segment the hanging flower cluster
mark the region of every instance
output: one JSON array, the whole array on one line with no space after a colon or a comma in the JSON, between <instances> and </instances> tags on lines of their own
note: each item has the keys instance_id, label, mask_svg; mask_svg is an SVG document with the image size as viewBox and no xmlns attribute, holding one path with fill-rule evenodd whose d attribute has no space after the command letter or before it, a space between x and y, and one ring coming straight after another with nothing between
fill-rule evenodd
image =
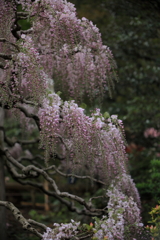
<instances>
[{"instance_id":1,"label":"hanging flower cluster","mask_svg":"<svg viewBox=\"0 0 160 240\"><path fill-rule=\"evenodd\" d=\"M140 232L143 225L141 222L140 211L137 205L133 199L133 198L127 196L117 189L115 185L111 185L108 191L107 192L107 196L109 197L109 201L107 206L108 208L108 218L107 216L103 216L101 220L96 219L95 225L94 232L95 230L94 239L101 240L105 239L105 237L110 240L127 239L135 239L132 237Z\"/></svg>"},{"instance_id":2,"label":"hanging flower cluster","mask_svg":"<svg viewBox=\"0 0 160 240\"><path fill-rule=\"evenodd\" d=\"M128 196L133 198L135 202L136 202L138 207L141 208L141 203L139 194L135 184L133 181L133 180L130 175L123 173L125 174L121 174L117 176L116 176L112 183L113 186L117 186L116 187L118 190L119 191Z\"/></svg>"},{"instance_id":3,"label":"hanging flower cluster","mask_svg":"<svg viewBox=\"0 0 160 240\"><path fill-rule=\"evenodd\" d=\"M45 98L43 102L43 108L40 108L38 113L40 120L41 131L40 134L40 138L41 144L40 142L40 147L45 148L45 159L48 160L50 154L54 153L55 151L55 145L58 138L59 129L60 125L60 107L62 102L60 98L57 94L53 93L48 94L48 98Z\"/></svg>"},{"instance_id":4,"label":"hanging flower cluster","mask_svg":"<svg viewBox=\"0 0 160 240\"><path fill-rule=\"evenodd\" d=\"M122 134L118 127L118 124L122 125L120 121L114 115L107 119L104 118L99 109L97 109L93 112L90 117L84 114L84 109L80 108L74 101L66 101L63 103L58 95L54 93L49 95L47 99L44 100L43 107L39 112L41 132L41 145L45 150L47 159L50 154L53 154L56 150L56 143L61 135L62 135L65 148L65 155L67 160L68 158L67 164L71 165L71 170L80 172L80 168L83 172L89 172L93 175L100 176L104 181L109 182L116 176L127 172L127 157L125 151L124 142Z\"/></svg>"},{"instance_id":5,"label":"hanging flower cluster","mask_svg":"<svg viewBox=\"0 0 160 240\"><path fill-rule=\"evenodd\" d=\"M54 77L56 83L63 88L64 91L76 100L81 100L86 94L91 99L98 96L102 98L104 94L104 91L114 85L114 81L117 77L115 71L115 63L111 51L107 47L102 44L101 36L98 28L85 18L79 19L77 17L74 5L63 0L51 0L36 1L31 4L30 0L26 1L20 1L20 2L26 10L30 11L30 16L34 15L33 21L32 34L34 41L38 47L41 56L41 60L46 72L50 77Z\"/></svg>"},{"instance_id":6,"label":"hanging flower cluster","mask_svg":"<svg viewBox=\"0 0 160 240\"><path fill-rule=\"evenodd\" d=\"M127 159L125 154L124 143L120 132L112 122L112 118L107 120L105 120L101 113L99 109L97 109L93 112L91 117L85 115L83 109L78 107L78 105L73 101L69 102L71 103L65 102L62 108L63 123L64 129L64 137L66 134L66 138L70 139L70 154L69 158L72 163L72 168L85 170L97 176L101 176L105 182L112 181L110 180L118 174L126 172L126 163Z\"/></svg>"},{"instance_id":7,"label":"hanging flower cluster","mask_svg":"<svg viewBox=\"0 0 160 240\"><path fill-rule=\"evenodd\" d=\"M73 220L71 220L71 222L67 224L62 224L64 223L59 224L57 223L53 224L54 229L48 228L47 227L47 232L43 234L43 240L55 240L66 239L70 239L75 236L78 232L78 228L80 224L80 222L76 222Z\"/></svg>"},{"instance_id":8,"label":"hanging flower cluster","mask_svg":"<svg viewBox=\"0 0 160 240\"><path fill-rule=\"evenodd\" d=\"M30 37L23 34L22 37L22 42L21 40L19 44L20 52L17 54L13 55L13 64L12 73L13 79L11 85L12 90L14 94L19 94L19 95L30 99L36 102L41 102L44 97L46 93L47 82L46 75L44 72L43 68L40 63L40 59L38 51L35 48L31 38Z\"/></svg>"}]
</instances>

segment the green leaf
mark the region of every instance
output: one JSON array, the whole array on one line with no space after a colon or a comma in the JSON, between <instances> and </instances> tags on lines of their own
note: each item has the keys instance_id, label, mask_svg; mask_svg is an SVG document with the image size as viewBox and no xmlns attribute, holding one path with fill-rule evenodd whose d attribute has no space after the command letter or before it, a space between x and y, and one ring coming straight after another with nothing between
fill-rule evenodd
<instances>
[{"instance_id":1,"label":"green leaf","mask_svg":"<svg viewBox=\"0 0 160 240\"><path fill-rule=\"evenodd\" d=\"M88 106L84 103L81 103L80 107L84 109L88 108L86 107Z\"/></svg>"},{"instance_id":2,"label":"green leaf","mask_svg":"<svg viewBox=\"0 0 160 240\"><path fill-rule=\"evenodd\" d=\"M111 115L107 112L106 111L103 115L105 119L109 118L110 116Z\"/></svg>"}]
</instances>

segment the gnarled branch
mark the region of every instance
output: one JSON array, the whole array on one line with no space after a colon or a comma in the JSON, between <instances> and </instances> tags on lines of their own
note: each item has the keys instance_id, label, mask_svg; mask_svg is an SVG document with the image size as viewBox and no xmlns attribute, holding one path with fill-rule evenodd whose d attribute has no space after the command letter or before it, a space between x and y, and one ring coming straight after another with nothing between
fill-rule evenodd
<instances>
[{"instance_id":1,"label":"gnarled branch","mask_svg":"<svg viewBox=\"0 0 160 240\"><path fill-rule=\"evenodd\" d=\"M99 216L106 212L106 210L104 209L95 209L92 205L91 200L87 203L84 199L75 195L65 192L60 192L60 191L55 181L42 169L40 169L32 165L26 166L28 167L23 166L23 174L19 174L16 170L16 169L11 166L11 163L7 162L9 161L7 160L6 164L13 178L20 183L24 185L29 185L39 189L44 193L50 196L52 196L56 198L61 202L67 206L70 211L77 212L78 214L82 214L90 216ZM28 175L28 172L30 175L28 176L32 177L31 172L31 170L37 171L40 174L51 184L55 191L46 190L42 184L38 182L32 181L22 181L22 179L26 179ZM85 208L81 210L77 207L74 206L74 204L73 200L78 202L81 205L85 206ZM67 197L69 200L64 199L64 197Z\"/></svg>"},{"instance_id":2,"label":"gnarled branch","mask_svg":"<svg viewBox=\"0 0 160 240\"><path fill-rule=\"evenodd\" d=\"M0 68L3 69L4 69L5 65L1 62L0 63Z\"/></svg>"},{"instance_id":3,"label":"gnarled branch","mask_svg":"<svg viewBox=\"0 0 160 240\"><path fill-rule=\"evenodd\" d=\"M8 54L0 53L0 57L6 60L11 60L12 59L12 55Z\"/></svg>"},{"instance_id":4,"label":"gnarled branch","mask_svg":"<svg viewBox=\"0 0 160 240\"><path fill-rule=\"evenodd\" d=\"M24 166L11 156L11 154L10 154L8 149L5 149L4 152L4 154L8 160L10 162L16 167L24 173L22 174L24 174L28 177L33 177L33 178L38 176L38 172L37 171L35 172L29 171L31 170L25 171L27 167ZM28 165L31 166L33 165Z\"/></svg>"},{"instance_id":5,"label":"gnarled branch","mask_svg":"<svg viewBox=\"0 0 160 240\"><path fill-rule=\"evenodd\" d=\"M95 182L99 183L103 185L106 185L106 183L104 183L104 182L97 179L93 178L89 176L81 176L74 174L66 174L62 172L54 165L53 165L49 167L44 169L45 171L49 171L49 170L53 169L59 174L62 176L67 177L72 177L82 179L88 179Z\"/></svg>"},{"instance_id":6,"label":"gnarled branch","mask_svg":"<svg viewBox=\"0 0 160 240\"><path fill-rule=\"evenodd\" d=\"M30 112L28 110L23 104L19 103L18 102L15 106L15 108L17 108L21 110L25 115L26 117L34 119L40 131L40 121L38 116L37 115Z\"/></svg>"},{"instance_id":7,"label":"gnarled branch","mask_svg":"<svg viewBox=\"0 0 160 240\"><path fill-rule=\"evenodd\" d=\"M13 46L19 51L20 50L18 46L18 45L15 44L11 42L4 38L0 38L0 42L7 43L8 43Z\"/></svg>"},{"instance_id":8,"label":"gnarled branch","mask_svg":"<svg viewBox=\"0 0 160 240\"><path fill-rule=\"evenodd\" d=\"M47 228L46 225L43 224L31 219L28 219L28 221L29 223L34 225L38 227L40 227L44 230L46 231Z\"/></svg>"},{"instance_id":9,"label":"gnarled branch","mask_svg":"<svg viewBox=\"0 0 160 240\"><path fill-rule=\"evenodd\" d=\"M25 218L23 216L20 212L11 202L5 201L0 201L0 206L3 206L10 210L13 214L17 221L21 223L23 228L23 229L27 230L31 232L37 236L41 238L42 238L42 234L38 232L35 228L32 227L30 223L32 223L30 220L30 222Z\"/></svg>"}]
</instances>

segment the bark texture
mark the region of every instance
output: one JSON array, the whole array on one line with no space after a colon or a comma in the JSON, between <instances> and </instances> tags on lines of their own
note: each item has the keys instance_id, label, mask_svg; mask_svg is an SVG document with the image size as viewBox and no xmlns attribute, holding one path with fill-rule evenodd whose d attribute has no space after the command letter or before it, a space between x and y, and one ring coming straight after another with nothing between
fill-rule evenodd
<instances>
[{"instance_id":1,"label":"bark texture","mask_svg":"<svg viewBox=\"0 0 160 240\"><path fill-rule=\"evenodd\" d=\"M4 157L0 150L0 199L1 201L5 201L5 182L4 165ZM7 240L6 225L6 211L5 207L1 206L0 207L0 231L1 239L6 240ZM0 107L0 149L3 149L4 145L4 135L2 130L1 129L3 127L4 121L4 109Z\"/></svg>"}]
</instances>

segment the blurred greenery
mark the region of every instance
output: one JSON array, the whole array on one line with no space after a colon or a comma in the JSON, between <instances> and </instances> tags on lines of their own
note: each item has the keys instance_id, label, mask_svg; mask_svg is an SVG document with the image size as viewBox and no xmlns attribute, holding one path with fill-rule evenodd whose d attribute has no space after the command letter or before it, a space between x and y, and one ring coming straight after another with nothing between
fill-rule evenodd
<instances>
[{"instance_id":1,"label":"blurred greenery","mask_svg":"<svg viewBox=\"0 0 160 240\"><path fill-rule=\"evenodd\" d=\"M149 226L147 225L148 230L150 231L154 240L159 240L160 238L159 239L160 235L160 205L155 205L157 206L153 208L149 213L151 216L151 221L147 222L149 223ZM150 225L151 224L153 225Z\"/></svg>"}]
</instances>

